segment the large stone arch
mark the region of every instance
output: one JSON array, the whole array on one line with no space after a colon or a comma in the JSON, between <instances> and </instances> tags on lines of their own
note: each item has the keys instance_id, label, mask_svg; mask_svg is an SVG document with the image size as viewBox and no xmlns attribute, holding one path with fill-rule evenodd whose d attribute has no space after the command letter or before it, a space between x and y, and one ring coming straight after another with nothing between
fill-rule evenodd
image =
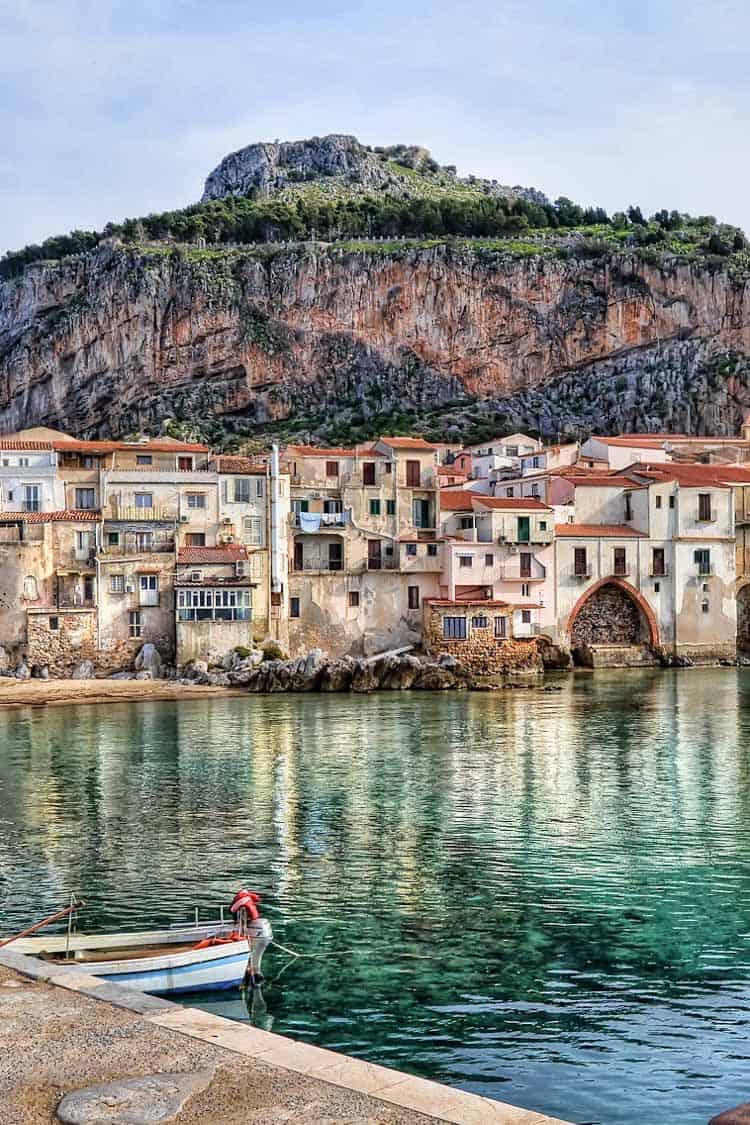
<instances>
[{"instance_id":1,"label":"large stone arch","mask_svg":"<svg viewBox=\"0 0 750 1125\"><path fill-rule=\"evenodd\" d=\"M653 610L641 593L629 583L618 577L611 576L599 580L583 593L572 609L567 625L567 634L571 649L595 644L647 644L656 648L659 644L659 629Z\"/></svg>"},{"instance_id":2,"label":"large stone arch","mask_svg":"<svg viewBox=\"0 0 750 1125\"><path fill-rule=\"evenodd\" d=\"M747 579L738 584L736 592L737 626L737 648L746 651L750 651L750 579Z\"/></svg>"}]
</instances>

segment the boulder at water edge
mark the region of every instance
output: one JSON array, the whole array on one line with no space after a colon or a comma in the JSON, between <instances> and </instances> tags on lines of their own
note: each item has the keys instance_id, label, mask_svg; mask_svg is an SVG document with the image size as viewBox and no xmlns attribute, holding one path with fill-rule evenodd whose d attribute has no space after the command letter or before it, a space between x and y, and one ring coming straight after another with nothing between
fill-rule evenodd
<instances>
[{"instance_id":1,"label":"boulder at water edge","mask_svg":"<svg viewBox=\"0 0 750 1125\"><path fill-rule=\"evenodd\" d=\"M750 1125L750 1103L746 1103L721 1113L711 1118L708 1125Z\"/></svg>"},{"instance_id":2,"label":"boulder at water edge","mask_svg":"<svg viewBox=\"0 0 750 1125\"><path fill-rule=\"evenodd\" d=\"M31 669L23 662L16 667L15 676L18 680L28 680L31 676Z\"/></svg>"},{"instance_id":3,"label":"boulder at water edge","mask_svg":"<svg viewBox=\"0 0 750 1125\"><path fill-rule=\"evenodd\" d=\"M140 672L145 671L150 673L152 678L157 679L160 674L162 663L161 657L155 646L151 643L147 643L142 646L135 659L135 668L136 672Z\"/></svg>"},{"instance_id":4,"label":"boulder at water edge","mask_svg":"<svg viewBox=\"0 0 750 1125\"><path fill-rule=\"evenodd\" d=\"M83 680L94 678L94 667L92 661L88 660L84 660L76 664L71 673L71 678Z\"/></svg>"}]
</instances>

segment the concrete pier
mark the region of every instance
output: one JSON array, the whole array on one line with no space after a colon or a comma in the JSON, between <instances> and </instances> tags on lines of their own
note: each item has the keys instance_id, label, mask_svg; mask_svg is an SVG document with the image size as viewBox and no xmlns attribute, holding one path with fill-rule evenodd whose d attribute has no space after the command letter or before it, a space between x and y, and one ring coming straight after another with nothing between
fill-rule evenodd
<instances>
[{"instance_id":1,"label":"concrete pier","mask_svg":"<svg viewBox=\"0 0 750 1125\"><path fill-rule=\"evenodd\" d=\"M466 1125L566 1125L555 1119L359 1060L98 980L72 967L52 966L15 953L10 946L0 952L0 1125L47 1125L64 1120L77 1125L113 1125L126 1121L173 1122L177 1125L275 1125L279 1123L330 1125L428 1125L437 1121ZM76 1091L87 1091L78 1098L65 1097Z\"/></svg>"}]
</instances>

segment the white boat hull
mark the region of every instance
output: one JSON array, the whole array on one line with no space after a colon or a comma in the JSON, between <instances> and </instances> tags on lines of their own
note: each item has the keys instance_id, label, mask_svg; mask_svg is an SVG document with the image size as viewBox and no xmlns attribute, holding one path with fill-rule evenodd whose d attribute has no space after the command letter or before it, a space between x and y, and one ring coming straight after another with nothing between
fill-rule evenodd
<instances>
[{"instance_id":1,"label":"white boat hull","mask_svg":"<svg viewBox=\"0 0 750 1125\"><path fill-rule=\"evenodd\" d=\"M230 927L224 923L162 931L146 931L135 934L90 935L74 934L69 941L66 936L21 939L12 946L20 953L54 959L54 963L74 965L86 973L113 983L160 995L236 987L244 981L248 968L259 975L263 952L273 937L270 923L264 918L250 924L247 938L178 951L165 948L153 952L154 946L182 945L228 934ZM119 960L111 954L118 949L128 949L129 955ZM132 954L140 945L151 950L142 957ZM96 960L97 951L108 954L107 959ZM59 960L67 951L70 958L64 961Z\"/></svg>"}]
</instances>

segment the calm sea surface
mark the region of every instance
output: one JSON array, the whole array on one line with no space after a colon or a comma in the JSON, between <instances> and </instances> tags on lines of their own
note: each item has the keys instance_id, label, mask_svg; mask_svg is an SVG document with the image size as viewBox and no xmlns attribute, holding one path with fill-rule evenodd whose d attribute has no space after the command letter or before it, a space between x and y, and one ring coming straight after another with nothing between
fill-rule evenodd
<instances>
[{"instance_id":1,"label":"calm sea surface","mask_svg":"<svg viewBox=\"0 0 750 1125\"><path fill-rule=\"evenodd\" d=\"M250 1011L236 992L198 998L202 1007L267 1028L581 1123L616 1125L704 1125L711 1114L750 1098L750 670L586 673L561 682L563 691L457 695L289 696L21 710L0 713L0 932L18 929L58 907L76 890L89 901L85 928L126 928L212 912L242 884L261 890L279 942L306 955L295 961L271 948L263 965L269 980Z\"/></svg>"}]
</instances>

